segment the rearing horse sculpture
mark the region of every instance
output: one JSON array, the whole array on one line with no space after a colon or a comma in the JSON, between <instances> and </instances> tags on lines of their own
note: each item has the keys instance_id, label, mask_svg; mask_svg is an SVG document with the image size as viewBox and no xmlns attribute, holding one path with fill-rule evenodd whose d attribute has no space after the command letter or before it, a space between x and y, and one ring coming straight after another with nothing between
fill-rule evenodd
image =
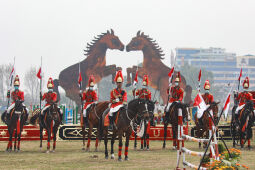
<instances>
[{"instance_id":1,"label":"rearing horse sculpture","mask_svg":"<svg viewBox=\"0 0 255 170\"><path fill-rule=\"evenodd\" d=\"M85 50L87 58L80 62L80 67L83 80L82 79L82 84L86 85L88 82L88 78L91 73L95 78L95 83L98 83L104 77L111 75L114 77L116 72L116 65L112 65L106 66L106 53L107 49L117 49L123 52L124 48L123 43L119 40L118 36L114 35L114 32L111 28L111 30L96 37L95 37L91 44L87 43L87 49ZM79 89L77 81L78 81L79 67L79 63L77 63L60 72L59 79L59 85L66 91L66 96L73 100L77 103L80 103L79 93ZM55 91L59 91L56 88Z\"/></svg>"},{"instance_id":2,"label":"rearing horse sculpture","mask_svg":"<svg viewBox=\"0 0 255 170\"><path fill-rule=\"evenodd\" d=\"M170 68L165 65L161 60L165 58L161 57L164 56L162 49L158 46L159 45L147 35L146 34L145 36L143 32L138 31L136 37L132 38L131 42L126 46L126 48L127 52L132 51L140 51L140 49L143 53L143 66L138 68L138 75L141 79L145 73L149 76L149 85L153 88L160 91L161 96L163 99L164 103L167 103L167 99L168 97L166 92L169 85L168 76L169 71L170 73ZM185 77L181 76L182 82L181 81L181 86L184 90L185 88L186 95L184 99L184 103L190 103L192 90L191 86L187 85L186 86L186 82ZM131 78L130 74L132 74L132 79L134 79L136 72L137 66L133 66L133 68L127 68L127 81L128 79L127 85L131 85ZM175 76L177 74L174 74L174 78Z\"/></svg>"}]
</instances>

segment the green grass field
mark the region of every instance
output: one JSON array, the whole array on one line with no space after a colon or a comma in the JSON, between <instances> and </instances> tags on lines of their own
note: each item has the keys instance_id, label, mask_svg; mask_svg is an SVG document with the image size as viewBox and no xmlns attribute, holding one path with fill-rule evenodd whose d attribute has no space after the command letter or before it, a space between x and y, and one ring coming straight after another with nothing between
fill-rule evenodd
<instances>
[{"instance_id":1,"label":"green grass field","mask_svg":"<svg viewBox=\"0 0 255 170\"><path fill-rule=\"evenodd\" d=\"M93 169L162 169L174 169L176 165L176 150L171 150L172 146L172 142L168 140L166 149L162 151L162 141L150 141L150 151L136 150L133 149L133 142L130 142L129 161L117 162L117 152L118 140L115 144L115 160L110 159L106 160L104 158L104 145L102 141L99 148L99 152L94 152L94 143L92 140L91 152L86 152L82 150L82 141L57 141L57 148L55 153L46 154L46 142L43 143L43 151L39 151L39 141L28 142L25 141L21 143L21 152L17 153L13 152L9 153L5 152L7 142L0 142L0 169ZM255 154L254 150L249 151L244 149L241 156L241 163L247 165L251 169L255 169ZM185 142L185 146L196 151L203 151L198 149L198 144L193 142ZM199 157L186 156L186 160L198 164L199 162ZM253 141L251 146L255 146L255 142ZM140 140L138 145L140 148ZM227 144L231 147L230 143ZM110 143L108 143L109 147Z\"/></svg>"}]
</instances>

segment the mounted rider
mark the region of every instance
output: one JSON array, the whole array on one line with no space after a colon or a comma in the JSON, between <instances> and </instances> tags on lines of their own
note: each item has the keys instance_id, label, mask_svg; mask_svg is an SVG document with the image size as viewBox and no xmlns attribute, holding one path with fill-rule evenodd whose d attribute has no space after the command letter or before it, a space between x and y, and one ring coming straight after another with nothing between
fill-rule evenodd
<instances>
[{"instance_id":1,"label":"mounted rider","mask_svg":"<svg viewBox=\"0 0 255 170\"><path fill-rule=\"evenodd\" d=\"M243 87L244 91L238 94L237 98L236 99L237 103L238 101L238 107L236 109L235 114L237 117L238 112L245 106L246 102L252 100L253 98L251 93L249 91L248 93L249 85L249 79L247 76L243 82Z\"/></svg>"},{"instance_id":2,"label":"mounted rider","mask_svg":"<svg viewBox=\"0 0 255 170\"><path fill-rule=\"evenodd\" d=\"M209 80L206 80L204 86L205 93L201 95L203 96L202 97L204 100L206 105L208 105L212 103L213 101L214 103L214 98L212 94L210 94L210 84Z\"/></svg>"},{"instance_id":3,"label":"mounted rider","mask_svg":"<svg viewBox=\"0 0 255 170\"><path fill-rule=\"evenodd\" d=\"M46 102L45 106L44 107L41 112L41 115L43 118L47 110L50 106L52 103L56 103L57 101L57 94L54 92L53 91L54 86L53 79L51 78L49 78L47 84L48 92L47 92L43 94L44 95L40 94L40 97L42 101L45 100ZM60 122L62 122L63 113L62 112L58 106L58 110L60 118Z\"/></svg>"},{"instance_id":4,"label":"mounted rider","mask_svg":"<svg viewBox=\"0 0 255 170\"><path fill-rule=\"evenodd\" d=\"M176 77L175 80L175 85L173 85L167 89L167 93L170 97L167 105L166 108L165 120L168 121L169 121L169 119L170 109L173 103L176 102L182 102L184 93L184 90L180 87L181 79L180 72L178 72Z\"/></svg>"},{"instance_id":5,"label":"mounted rider","mask_svg":"<svg viewBox=\"0 0 255 170\"><path fill-rule=\"evenodd\" d=\"M20 90L19 91L20 82L19 77L17 74L14 80L14 91L11 92L11 95L9 90L8 92L7 95L7 98L10 98L10 96L12 100L12 104L8 107L7 112L7 114L9 114L12 108L13 109L15 107L15 103L18 99L19 100L23 102L24 102L24 92ZM26 115L25 118L26 123L24 124L29 124L27 123L28 115L28 110L25 105L24 103L21 104L24 106Z\"/></svg>"},{"instance_id":6,"label":"mounted rider","mask_svg":"<svg viewBox=\"0 0 255 170\"><path fill-rule=\"evenodd\" d=\"M109 113L110 127L108 128L112 129L113 127L113 113L114 113L118 112L120 108L125 107L123 106L127 105L127 94L125 90L123 89L122 88L123 79L122 72L120 69L116 74L114 81L117 83L117 88L113 89L110 94L110 100L111 104Z\"/></svg>"},{"instance_id":7,"label":"mounted rider","mask_svg":"<svg viewBox=\"0 0 255 170\"><path fill-rule=\"evenodd\" d=\"M148 75L144 75L143 78L142 87L143 88L139 89L133 91L133 95L136 97L137 96L139 98L144 99L151 100L151 92L148 88Z\"/></svg>"},{"instance_id":8,"label":"mounted rider","mask_svg":"<svg viewBox=\"0 0 255 170\"><path fill-rule=\"evenodd\" d=\"M82 101L85 101L83 109L83 115L85 123L86 124L88 124L88 118L87 114L89 114L89 110L94 103L97 103L98 99L96 91L95 92L94 87L95 83L94 85L95 80L92 74L89 78L89 80L88 84L89 88L81 94L79 95L82 97Z\"/></svg>"}]
</instances>

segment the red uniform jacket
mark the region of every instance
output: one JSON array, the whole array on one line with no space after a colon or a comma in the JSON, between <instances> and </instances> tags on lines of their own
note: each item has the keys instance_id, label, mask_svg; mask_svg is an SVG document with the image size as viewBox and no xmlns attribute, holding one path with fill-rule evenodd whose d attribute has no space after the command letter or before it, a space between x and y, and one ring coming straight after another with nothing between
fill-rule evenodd
<instances>
[{"instance_id":1,"label":"red uniform jacket","mask_svg":"<svg viewBox=\"0 0 255 170\"><path fill-rule=\"evenodd\" d=\"M240 93L239 94L237 98L238 102L239 100L239 106L240 106L246 103L246 101L251 100L253 99L252 94L248 92L245 91Z\"/></svg>"},{"instance_id":2,"label":"red uniform jacket","mask_svg":"<svg viewBox=\"0 0 255 170\"><path fill-rule=\"evenodd\" d=\"M16 100L19 100L24 101L24 92L19 90L16 90L12 92L11 95L11 99L13 100L12 104L15 103Z\"/></svg>"},{"instance_id":3,"label":"red uniform jacket","mask_svg":"<svg viewBox=\"0 0 255 170\"><path fill-rule=\"evenodd\" d=\"M125 90L121 89L120 91L116 88L117 89L113 89L110 94L111 98L111 104L112 102L111 107L112 108L113 108L119 105L123 104L123 102L127 102L127 94ZM115 98L116 99L119 98L119 102L114 102Z\"/></svg>"},{"instance_id":4,"label":"red uniform jacket","mask_svg":"<svg viewBox=\"0 0 255 170\"><path fill-rule=\"evenodd\" d=\"M213 95L212 95L208 93L204 93L202 96L206 104L209 104L213 102L214 100Z\"/></svg>"},{"instance_id":5,"label":"red uniform jacket","mask_svg":"<svg viewBox=\"0 0 255 170\"><path fill-rule=\"evenodd\" d=\"M98 100L97 93L93 90L86 90L88 91L84 91L82 95L82 101L85 101L84 108L85 110L87 106L88 105Z\"/></svg>"},{"instance_id":6,"label":"red uniform jacket","mask_svg":"<svg viewBox=\"0 0 255 170\"><path fill-rule=\"evenodd\" d=\"M46 92L48 93L44 93L42 99L42 100L46 100L46 102L45 106L51 105L49 104L52 102L56 102L57 100L57 94L54 92Z\"/></svg>"},{"instance_id":7,"label":"red uniform jacket","mask_svg":"<svg viewBox=\"0 0 255 170\"><path fill-rule=\"evenodd\" d=\"M182 101L183 99L183 93L184 95L183 89L178 86L174 86L174 87L172 86L170 91L171 95L171 96L169 100L170 103L172 103L176 101ZM167 90L167 94L169 95L169 87Z\"/></svg>"},{"instance_id":8,"label":"red uniform jacket","mask_svg":"<svg viewBox=\"0 0 255 170\"><path fill-rule=\"evenodd\" d=\"M145 88L141 88L143 89L139 89L135 92L135 96L137 96L142 99L146 99L151 100L151 91Z\"/></svg>"}]
</instances>

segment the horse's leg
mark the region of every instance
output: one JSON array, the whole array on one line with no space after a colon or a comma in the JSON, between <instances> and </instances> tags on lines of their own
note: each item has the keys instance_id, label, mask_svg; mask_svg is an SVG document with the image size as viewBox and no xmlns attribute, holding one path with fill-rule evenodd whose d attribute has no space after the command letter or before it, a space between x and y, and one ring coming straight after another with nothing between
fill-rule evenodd
<instances>
[{"instance_id":1,"label":"horse's leg","mask_svg":"<svg viewBox=\"0 0 255 170\"><path fill-rule=\"evenodd\" d=\"M47 149L46 153L49 153L50 151L50 146L51 132L51 126L49 127L47 127L48 138L47 141Z\"/></svg>"},{"instance_id":2,"label":"horse's leg","mask_svg":"<svg viewBox=\"0 0 255 170\"><path fill-rule=\"evenodd\" d=\"M105 159L108 159L108 150L107 146L108 142L108 137L107 139L108 135L108 131L106 129L105 132L104 137L105 151Z\"/></svg>"},{"instance_id":3,"label":"horse's leg","mask_svg":"<svg viewBox=\"0 0 255 170\"><path fill-rule=\"evenodd\" d=\"M95 146L95 152L99 151L98 150L99 136L99 128L97 128L97 132Z\"/></svg>"},{"instance_id":4,"label":"horse's leg","mask_svg":"<svg viewBox=\"0 0 255 170\"><path fill-rule=\"evenodd\" d=\"M142 136L141 139L141 150L143 150L144 146L144 136Z\"/></svg>"},{"instance_id":5,"label":"horse's leg","mask_svg":"<svg viewBox=\"0 0 255 170\"><path fill-rule=\"evenodd\" d=\"M176 149L177 145L176 141L177 143L177 136L176 132L177 134L177 129L173 123L172 127L173 139L173 149Z\"/></svg>"},{"instance_id":6,"label":"horse's leg","mask_svg":"<svg viewBox=\"0 0 255 170\"><path fill-rule=\"evenodd\" d=\"M14 143L14 151L16 151L16 147L17 137L17 130L15 130L15 134Z\"/></svg>"},{"instance_id":7,"label":"horse's leg","mask_svg":"<svg viewBox=\"0 0 255 170\"><path fill-rule=\"evenodd\" d=\"M128 155L129 139L130 139L131 131L130 129L129 134L127 131L126 136L125 149L125 161L128 161L129 160Z\"/></svg>"},{"instance_id":8,"label":"horse's leg","mask_svg":"<svg viewBox=\"0 0 255 170\"><path fill-rule=\"evenodd\" d=\"M43 134L43 128L41 124L40 127L40 150L42 150L42 146Z\"/></svg>"},{"instance_id":9,"label":"horse's leg","mask_svg":"<svg viewBox=\"0 0 255 170\"><path fill-rule=\"evenodd\" d=\"M53 152L55 152L56 146L56 137L58 126L55 126L53 129Z\"/></svg>"},{"instance_id":10,"label":"horse's leg","mask_svg":"<svg viewBox=\"0 0 255 170\"><path fill-rule=\"evenodd\" d=\"M122 156L121 158L122 152L122 148L123 144L122 141L122 137L123 133L120 133L119 136L119 144L118 157L118 161L122 161Z\"/></svg>"},{"instance_id":11,"label":"horse's leg","mask_svg":"<svg viewBox=\"0 0 255 170\"><path fill-rule=\"evenodd\" d=\"M88 135L88 139L86 151L90 151L90 147L91 135L93 127L93 126L90 122L89 124L89 128Z\"/></svg>"},{"instance_id":12,"label":"horse's leg","mask_svg":"<svg viewBox=\"0 0 255 170\"><path fill-rule=\"evenodd\" d=\"M14 132L13 127L12 128L10 123L8 126L9 138L9 140L6 151L12 151L12 140L13 132L13 130Z\"/></svg>"},{"instance_id":13,"label":"horse's leg","mask_svg":"<svg viewBox=\"0 0 255 170\"><path fill-rule=\"evenodd\" d=\"M163 149L165 149L166 145L166 141L167 131L167 127L168 123L164 123L164 138L163 145Z\"/></svg>"},{"instance_id":14,"label":"horse's leg","mask_svg":"<svg viewBox=\"0 0 255 170\"><path fill-rule=\"evenodd\" d=\"M113 133L111 141L111 159L114 159L114 145L116 136L116 132L113 131Z\"/></svg>"},{"instance_id":15,"label":"horse's leg","mask_svg":"<svg viewBox=\"0 0 255 170\"><path fill-rule=\"evenodd\" d=\"M134 148L136 151L137 145L137 136L136 131L137 133L137 128L134 128L135 133L134 134L135 139L134 142Z\"/></svg>"},{"instance_id":16,"label":"horse's leg","mask_svg":"<svg viewBox=\"0 0 255 170\"><path fill-rule=\"evenodd\" d=\"M85 124L83 122L82 129L83 141L83 145L82 150L85 150ZM83 120L84 120L84 119L83 118Z\"/></svg>"},{"instance_id":17,"label":"horse's leg","mask_svg":"<svg viewBox=\"0 0 255 170\"><path fill-rule=\"evenodd\" d=\"M149 150L149 136L151 135L147 134L146 135L146 140L147 150Z\"/></svg>"}]
</instances>

